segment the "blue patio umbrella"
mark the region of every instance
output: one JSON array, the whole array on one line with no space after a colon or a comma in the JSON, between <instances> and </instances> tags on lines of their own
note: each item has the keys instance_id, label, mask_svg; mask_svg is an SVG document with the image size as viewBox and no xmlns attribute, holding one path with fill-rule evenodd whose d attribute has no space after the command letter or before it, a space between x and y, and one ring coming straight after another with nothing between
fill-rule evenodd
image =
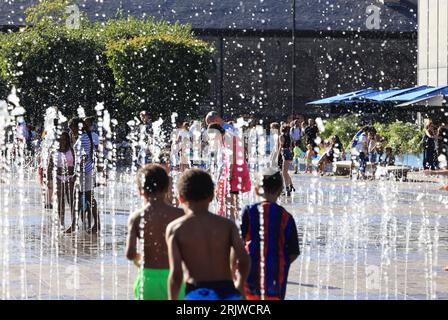
<instances>
[{"instance_id":1,"label":"blue patio umbrella","mask_svg":"<svg viewBox=\"0 0 448 320\"><path fill-rule=\"evenodd\" d=\"M370 88L343 94L311 102L306 105L335 105L340 104L349 105L358 104L356 105L371 104L379 105L386 104L388 105L402 101L410 101L415 98L416 97L420 98L426 95L434 95L439 94L439 90L442 90L442 87L436 88L424 85L415 87L402 89L394 88L395 89L378 90ZM403 98L411 100L399 100Z\"/></svg>"},{"instance_id":2,"label":"blue patio umbrella","mask_svg":"<svg viewBox=\"0 0 448 320\"><path fill-rule=\"evenodd\" d=\"M400 89L391 89L380 91L366 95L364 98L373 102L380 102L390 98L409 93L418 92L427 89L432 87L430 87L425 85L423 86L419 86L410 88Z\"/></svg>"},{"instance_id":3,"label":"blue patio umbrella","mask_svg":"<svg viewBox=\"0 0 448 320\"><path fill-rule=\"evenodd\" d=\"M442 86L440 87L429 87L425 89L419 90L412 92L396 96L391 97L383 100L384 101L395 102L399 102L401 103L415 101L424 99L434 97L438 95L443 95L448 94L448 86Z\"/></svg>"},{"instance_id":4,"label":"blue patio umbrella","mask_svg":"<svg viewBox=\"0 0 448 320\"><path fill-rule=\"evenodd\" d=\"M364 94L372 93L376 91L378 91L374 89L370 88L369 89L365 89L347 93L338 95L332 97L326 98L308 103L306 104L309 105L332 105L350 101L356 99Z\"/></svg>"}]
</instances>

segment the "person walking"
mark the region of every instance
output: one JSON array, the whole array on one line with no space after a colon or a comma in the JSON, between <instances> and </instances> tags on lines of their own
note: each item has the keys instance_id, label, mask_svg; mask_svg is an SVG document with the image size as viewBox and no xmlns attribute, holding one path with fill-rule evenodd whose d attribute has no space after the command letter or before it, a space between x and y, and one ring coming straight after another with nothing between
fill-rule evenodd
<instances>
[{"instance_id":1,"label":"person walking","mask_svg":"<svg viewBox=\"0 0 448 320\"><path fill-rule=\"evenodd\" d=\"M82 123L84 124L82 132L73 147L75 154L75 171L78 176L78 186L77 201L75 204L76 209L72 211L72 220L70 228L66 230L66 233L71 233L76 230L77 220L79 216L79 212L83 223L87 218L87 231L90 233L97 233L100 229L100 218L98 212L97 203L94 194L94 190L96 183L95 156L97 149L96 139L93 135L91 119ZM94 225L92 228L91 224L91 217L93 217Z\"/></svg>"},{"instance_id":2,"label":"person walking","mask_svg":"<svg viewBox=\"0 0 448 320\"><path fill-rule=\"evenodd\" d=\"M289 170L291 163L293 160L293 155L291 151L292 140L290 134L290 128L286 123L281 130L281 135L279 138L279 143L280 153L282 160L282 174L285 185L286 196L291 196L291 192L295 190L293 185L292 180L289 174Z\"/></svg>"},{"instance_id":3,"label":"person walking","mask_svg":"<svg viewBox=\"0 0 448 320\"><path fill-rule=\"evenodd\" d=\"M358 162L359 169L358 170L358 180L360 177L365 180L366 176L366 169L368 157L368 135L371 130L369 126L365 126L356 134L352 141L351 148L352 159Z\"/></svg>"},{"instance_id":4,"label":"person walking","mask_svg":"<svg viewBox=\"0 0 448 320\"><path fill-rule=\"evenodd\" d=\"M293 125L290 130L290 135L292 139L293 146L298 146L300 147L301 140L303 132L301 125L302 124L298 121L300 120L295 120L294 122L293 120Z\"/></svg>"},{"instance_id":5,"label":"person walking","mask_svg":"<svg viewBox=\"0 0 448 320\"><path fill-rule=\"evenodd\" d=\"M56 185L57 207L60 226L65 228L65 204L67 201L72 211L73 209L73 201L74 179L74 152L70 142L70 137L68 132L63 132L59 139L59 146L58 150L54 151L50 159L50 165L48 170L50 182L53 183L53 179L52 177L55 172L56 176Z\"/></svg>"},{"instance_id":6,"label":"person walking","mask_svg":"<svg viewBox=\"0 0 448 320\"><path fill-rule=\"evenodd\" d=\"M317 147L316 139L319 132L319 130L316 124L314 118L313 120L312 118L308 120L308 125L305 129L305 131L306 145L311 144L313 147L313 149Z\"/></svg>"},{"instance_id":7,"label":"person walking","mask_svg":"<svg viewBox=\"0 0 448 320\"><path fill-rule=\"evenodd\" d=\"M436 158L437 160L436 143L437 136L436 134L435 127L431 119L428 119L425 126L425 132L423 140L423 150L424 148L423 165L425 170L436 170Z\"/></svg>"}]
</instances>

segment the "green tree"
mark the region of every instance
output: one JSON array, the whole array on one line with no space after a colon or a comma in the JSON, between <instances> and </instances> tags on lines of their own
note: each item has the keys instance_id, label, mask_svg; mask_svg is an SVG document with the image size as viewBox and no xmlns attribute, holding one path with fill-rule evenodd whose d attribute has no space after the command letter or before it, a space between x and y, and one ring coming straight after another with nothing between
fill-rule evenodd
<instances>
[{"instance_id":1,"label":"green tree","mask_svg":"<svg viewBox=\"0 0 448 320\"><path fill-rule=\"evenodd\" d=\"M200 102L208 92L210 88L209 74L213 69L212 56L213 48L204 42L193 38L191 34L162 33L158 32L157 34L137 37L108 44L107 54L109 65L113 72L116 83L116 90L126 112L135 114L141 110L147 110L155 117L167 117L173 112L177 112L180 116L185 118L195 116Z\"/></svg>"},{"instance_id":2,"label":"green tree","mask_svg":"<svg viewBox=\"0 0 448 320\"><path fill-rule=\"evenodd\" d=\"M39 3L33 6L29 7L25 10L27 23L28 23L35 27L41 28L45 28L57 26L64 26L73 14L74 11L70 10L72 6L77 4L77 0L39 0ZM85 14L79 11L80 17L79 15L80 22L84 24L88 24L88 20Z\"/></svg>"},{"instance_id":3,"label":"green tree","mask_svg":"<svg viewBox=\"0 0 448 320\"><path fill-rule=\"evenodd\" d=\"M27 9L27 21L33 25L17 33L7 35L0 51L0 94L5 87L3 79L6 78L8 84L17 88L17 92L22 104L27 110L27 115L40 122L46 108L56 106L65 114L69 116L76 114L78 108L82 107L91 113L97 102L103 102L112 115L120 120L129 120L138 110L147 109L157 115L165 116L175 111L185 117L195 114L198 105L209 89L209 73L213 70L212 47L194 37L190 25L173 24L132 18L112 20L104 23L90 23L81 12L82 22L79 29L67 28L65 22L68 17L67 6L74 4L74 0L41 0L37 5Z\"/></svg>"},{"instance_id":4,"label":"green tree","mask_svg":"<svg viewBox=\"0 0 448 320\"><path fill-rule=\"evenodd\" d=\"M67 115L74 115L79 106L84 108L91 113L97 102L108 101L112 100L113 84L109 83L110 78L102 50L95 40L83 34L82 30L68 30L62 27L56 27L43 30L31 29L19 33L9 34L2 51L6 59L7 75L10 83L18 89L18 95L29 116L41 121L45 109L51 106L56 106Z\"/></svg>"},{"instance_id":5,"label":"green tree","mask_svg":"<svg viewBox=\"0 0 448 320\"><path fill-rule=\"evenodd\" d=\"M335 119L327 119L325 122L325 131L321 134L322 138L330 140L331 136L337 135L340 139L342 143L345 148L349 148L351 142L356 133L360 130L361 125L357 116L352 114L346 115Z\"/></svg>"},{"instance_id":6,"label":"green tree","mask_svg":"<svg viewBox=\"0 0 448 320\"><path fill-rule=\"evenodd\" d=\"M407 154L419 154L422 150L421 142L423 137L423 130L416 124L398 121L390 123L380 122L375 122L373 125L380 137L385 139L386 143L385 147L391 147L395 153L400 155ZM357 115L346 115L335 119L329 119L325 121L325 131L321 134L322 138L327 139L334 135L338 135L346 149L348 148L353 137L363 125Z\"/></svg>"},{"instance_id":7,"label":"green tree","mask_svg":"<svg viewBox=\"0 0 448 320\"><path fill-rule=\"evenodd\" d=\"M422 151L422 147L421 143L423 136L423 130L419 126L415 124L397 121L388 125L388 130L389 134L388 141L387 145L393 149L395 153L402 155L407 153L416 154L420 153Z\"/></svg>"},{"instance_id":8,"label":"green tree","mask_svg":"<svg viewBox=\"0 0 448 320\"><path fill-rule=\"evenodd\" d=\"M2 52L3 52L2 47L4 46L3 43L5 41L4 36L1 32L0 35L0 100L5 100L9 92L9 87L7 81L7 69L6 60L3 55Z\"/></svg>"}]
</instances>

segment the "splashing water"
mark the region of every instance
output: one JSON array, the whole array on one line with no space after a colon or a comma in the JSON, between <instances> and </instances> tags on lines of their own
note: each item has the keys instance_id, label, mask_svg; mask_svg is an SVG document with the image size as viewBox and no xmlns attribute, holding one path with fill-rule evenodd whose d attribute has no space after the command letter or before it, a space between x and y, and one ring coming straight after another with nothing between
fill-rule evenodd
<instances>
[{"instance_id":1,"label":"splashing water","mask_svg":"<svg viewBox=\"0 0 448 320\"><path fill-rule=\"evenodd\" d=\"M291 266L287 295L287 299L447 299L448 285L440 270L447 260L448 236L447 219L442 213L448 209L448 194L437 190L437 184L393 181L358 182L343 178L297 175L292 177L297 191L291 199L280 198L280 203L296 218L301 245L301 257ZM2 299L21 298L57 299L74 298L132 299L132 283L136 271L121 254L125 243L127 216L140 205L133 182L138 166L139 133L137 120L128 122L131 132L127 138L133 148L130 169L117 164L117 123L99 104L96 108L100 141L98 162L104 165L105 170L99 174L99 186L96 192L103 228L98 236L87 235L81 230L70 236L62 234L58 226L57 211L44 209L41 189L35 180L36 169L25 162L21 152L17 152L19 144L16 140L16 122L23 115L16 107L0 101L0 136L1 148L0 215L1 295ZM250 174L252 178L270 163L266 143L271 139L256 126L256 147L249 152ZM67 119L55 108L49 108L45 117L46 137L41 146L45 150L55 149L57 139ZM167 135L162 129L163 119L159 119L152 124L154 138L151 142L151 150L156 160L164 148ZM207 163L199 143L201 128L197 123L192 135L197 141L193 143L192 160ZM240 205L256 202L252 191L239 197ZM216 179L219 155L207 166ZM238 120L236 127L242 131L242 120ZM264 237L262 220L259 238ZM176 177L179 173L175 168L171 174Z\"/></svg>"}]
</instances>

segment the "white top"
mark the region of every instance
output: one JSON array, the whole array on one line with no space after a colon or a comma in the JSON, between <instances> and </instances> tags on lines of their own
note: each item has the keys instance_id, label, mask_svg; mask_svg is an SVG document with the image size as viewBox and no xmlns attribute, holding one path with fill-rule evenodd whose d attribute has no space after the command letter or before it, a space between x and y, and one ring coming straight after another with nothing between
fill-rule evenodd
<instances>
[{"instance_id":1,"label":"white top","mask_svg":"<svg viewBox=\"0 0 448 320\"><path fill-rule=\"evenodd\" d=\"M368 152L368 139L366 134L364 133L362 133L359 137L359 139L357 145L355 146L355 150L359 153L363 152L366 156Z\"/></svg>"},{"instance_id":2,"label":"white top","mask_svg":"<svg viewBox=\"0 0 448 320\"><path fill-rule=\"evenodd\" d=\"M378 142L374 139L370 140L369 139L368 150L370 154L372 152L375 151L377 143Z\"/></svg>"},{"instance_id":3,"label":"white top","mask_svg":"<svg viewBox=\"0 0 448 320\"><path fill-rule=\"evenodd\" d=\"M179 129L179 131L177 133L178 138L185 139L190 139L191 137L191 133L185 129L181 128L183 129Z\"/></svg>"},{"instance_id":4,"label":"white top","mask_svg":"<svg viewBox=\"0 0 448 320\"><path fill-rule=\"evenodd\" d=\"M293 141L299 141L301 139L302 133L302 129L300 128L292 127L290 130L290 135Z\"/></svg>"},{"instance_id":5,"label":"white top","mask_svg":"<svg viewBox=\"0 0 448 320\"><path fill-rule=\"evenodd\" d=\"M68 151L64 153L59 151L56 154L56 164L58 168L64 168L73 167L74 165L74 161L73 154L70 149Z\"/></svg>"},{"instance_id":6,"label":"white top","mask_svg":"<svg viewBox=\"0 0 448 320\"><path fill-rule=\"evenodd\" d=\"M19 124L17 128L17 137L22 140L25 141L29 139L29 131L27 126L25 122L23 122Z\"/></svg>"}]
</instances>

